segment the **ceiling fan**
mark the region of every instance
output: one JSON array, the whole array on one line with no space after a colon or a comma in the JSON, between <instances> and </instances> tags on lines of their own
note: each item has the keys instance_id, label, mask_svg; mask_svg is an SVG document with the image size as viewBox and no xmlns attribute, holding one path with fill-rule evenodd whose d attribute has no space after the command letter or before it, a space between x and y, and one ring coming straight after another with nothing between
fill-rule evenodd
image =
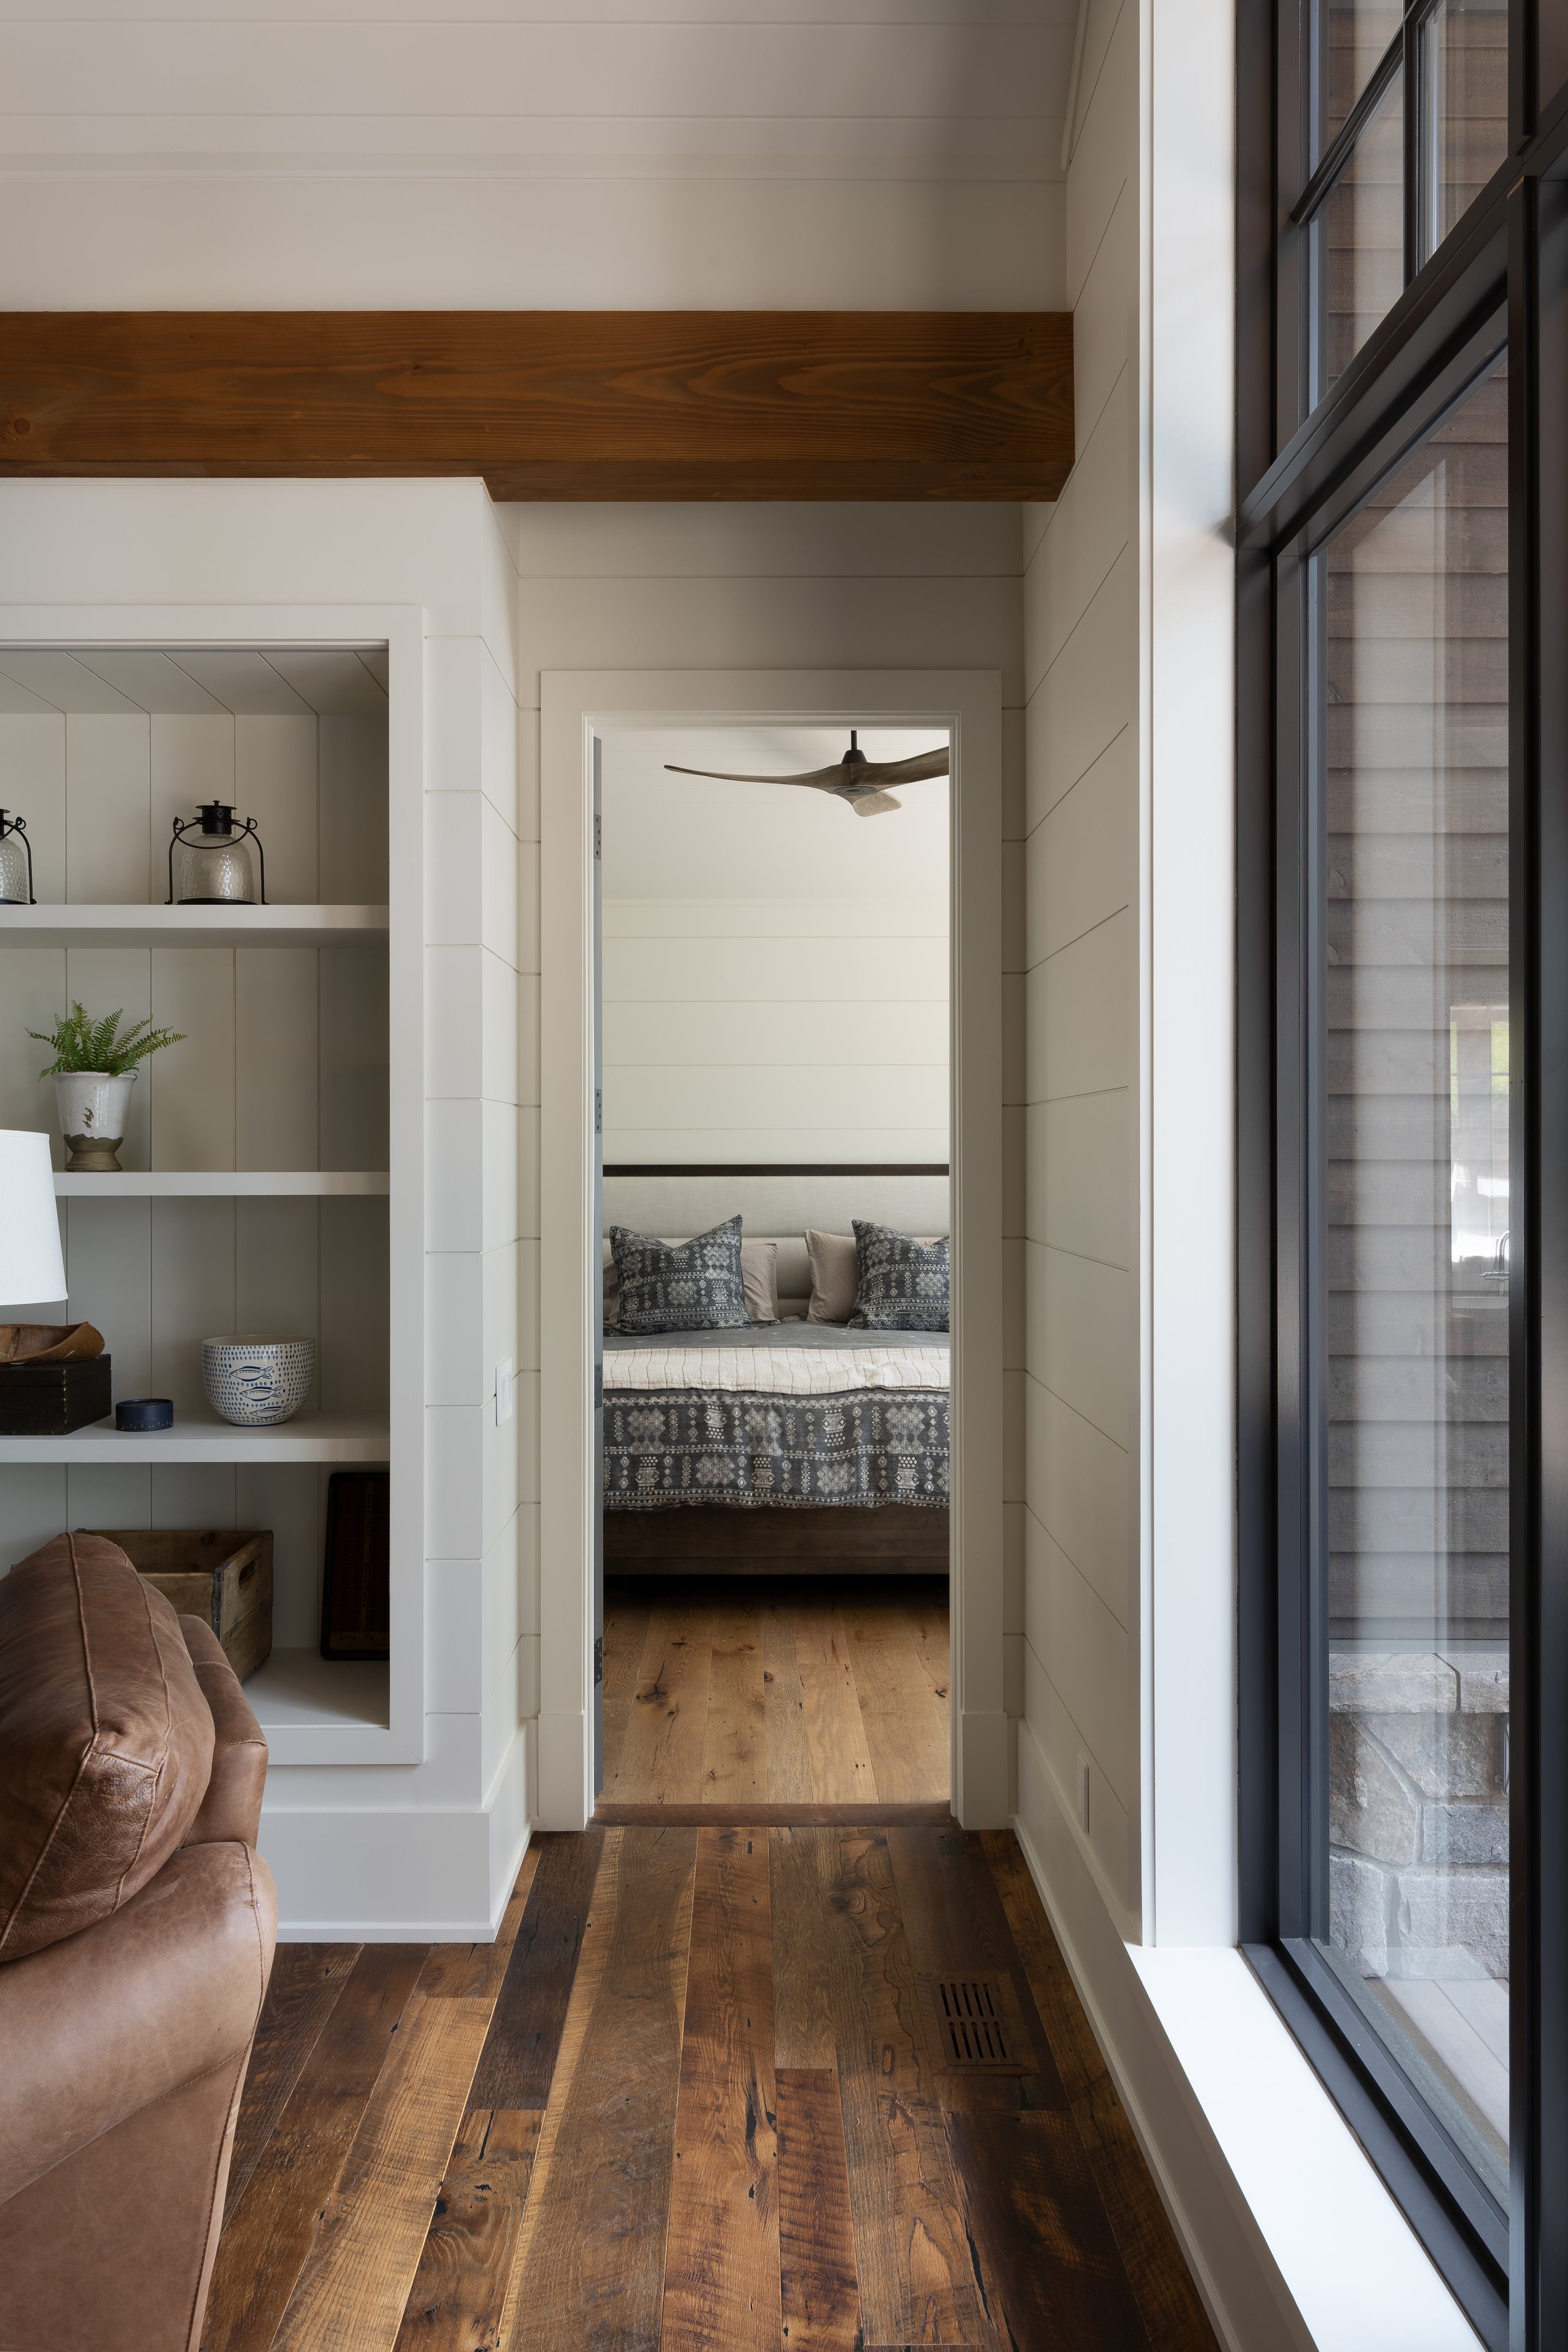
<instances>
[{"instance_id":1,"label":"ceiling fan","mask_svg":"<svg viewBox=\"0 0 1568 2352\"><path fill-rule=\"evenodd\" d=\"M852 730L849 748L839 763L815 772L773 776L742 775L730 772L708 772L666 763L667 772L729 781L758 782L811 788L828 793L847 803L858 816L868 816L898 811L903 803L883 786L948 775L950 769L950 749L945 745L898 761L871 761L858 747L858 730Z\"/></svg>"}]
</instances>

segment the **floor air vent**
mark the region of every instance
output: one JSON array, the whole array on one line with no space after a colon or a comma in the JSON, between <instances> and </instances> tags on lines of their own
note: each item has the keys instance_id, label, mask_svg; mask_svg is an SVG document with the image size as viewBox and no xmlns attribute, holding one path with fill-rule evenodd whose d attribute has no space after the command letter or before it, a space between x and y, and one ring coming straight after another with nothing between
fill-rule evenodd
<instances>
[{"instance_id":1,"label":"floor air vent","mask_svg":"<svg viewBox=\"0 0 1568 2352\"><path fill-rule=\"evenodd\" d=\"M943 2066L957 2071L1031 2072L1034 2062L1026 2038L1019 2030L1010 1990L996 1977L943 1976L925 1979L926 2002L939 2041Z\"/></svg>"}]
</instances>

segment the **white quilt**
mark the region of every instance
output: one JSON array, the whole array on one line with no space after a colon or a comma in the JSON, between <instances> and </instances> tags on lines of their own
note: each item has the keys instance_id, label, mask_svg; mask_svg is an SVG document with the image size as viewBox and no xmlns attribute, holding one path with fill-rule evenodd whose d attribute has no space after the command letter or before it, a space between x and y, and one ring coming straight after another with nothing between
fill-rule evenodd
<instances>
[{"instance_id":1,"label":"white quilt","mask_svg":"<svg viewBox=\"0 0 1568 2352\"><path fill-rule=\"evenodd\" d=\"M662 1391L697 1390L758 1392L784 1396L833 1395L857 1390L947 1390L951 1372L948 1349L847 1346L841 1349L759 1346L746 1349L674 1347L607 1351L603 1365L605 1391Z\"/></svg>"}]
</instances>

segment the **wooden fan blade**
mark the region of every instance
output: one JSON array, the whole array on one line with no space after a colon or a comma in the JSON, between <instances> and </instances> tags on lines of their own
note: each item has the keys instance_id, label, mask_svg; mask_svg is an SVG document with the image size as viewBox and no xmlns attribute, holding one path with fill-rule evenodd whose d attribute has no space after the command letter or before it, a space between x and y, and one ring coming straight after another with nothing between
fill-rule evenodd
<instances>
[{"instance_id":1,"label":"wooden fan blade","mask_svg":"<svg viewBox=\"0 0 1568 2352\"><path fill-rule=\"evenodd\" d=\"M844 782L844 769L840 764L819 771L796 774L764 776L727 772L699 771L672 763L665 763L666 772L676 772L723 781L739 781L805 786L836 791Z\"/></svg>"},{"instance_id":2,"label":"wooden fan blade","mask_svg":"<svg viewBox=\"0 0 1568 2352\"><path fill-rule=\"evenodd\" d=\"M881 814L897 812L903 804L891 794L886 792L875 791L850 797L850 804L858 816L872 816Z\"/></svg>"},{"instance_id":3,"label":"wooden fan blade","mask_svg":"<svg viewBox=\"0 0 1568 2352\"><path fill-rule=\"evenodd\" d=\"M918 781L947 775L950 772L950 751L947 746L898 761L868 762L857 769L857 778L882 784Z\"/></svg>"}]
</instances>

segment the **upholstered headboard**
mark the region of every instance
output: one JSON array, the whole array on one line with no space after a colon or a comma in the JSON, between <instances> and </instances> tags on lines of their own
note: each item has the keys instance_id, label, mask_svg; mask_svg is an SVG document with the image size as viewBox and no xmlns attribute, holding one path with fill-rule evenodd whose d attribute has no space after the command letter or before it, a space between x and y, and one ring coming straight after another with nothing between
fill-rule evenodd
<instances>
[{"instance_id":1,"label":"upholstered headboard","mask_svg":"<svg viewBox=\"0 0 1568 2352\"><path fill-rule=\"evenodd\" d=\"M807 1227L848 1234L857 1217L890 1225L919 1237L944 1236L951 1229L948 1178L920 1175L842 1175L827 1174L606 1176L604 1182L604 1221L673 1240L690 1237L740 1213L746 1239L777 1241L777 1282L781 1317L805 1316L810 1295L810 1275L804 1238Z\"/></svg>"}]
</instances>

